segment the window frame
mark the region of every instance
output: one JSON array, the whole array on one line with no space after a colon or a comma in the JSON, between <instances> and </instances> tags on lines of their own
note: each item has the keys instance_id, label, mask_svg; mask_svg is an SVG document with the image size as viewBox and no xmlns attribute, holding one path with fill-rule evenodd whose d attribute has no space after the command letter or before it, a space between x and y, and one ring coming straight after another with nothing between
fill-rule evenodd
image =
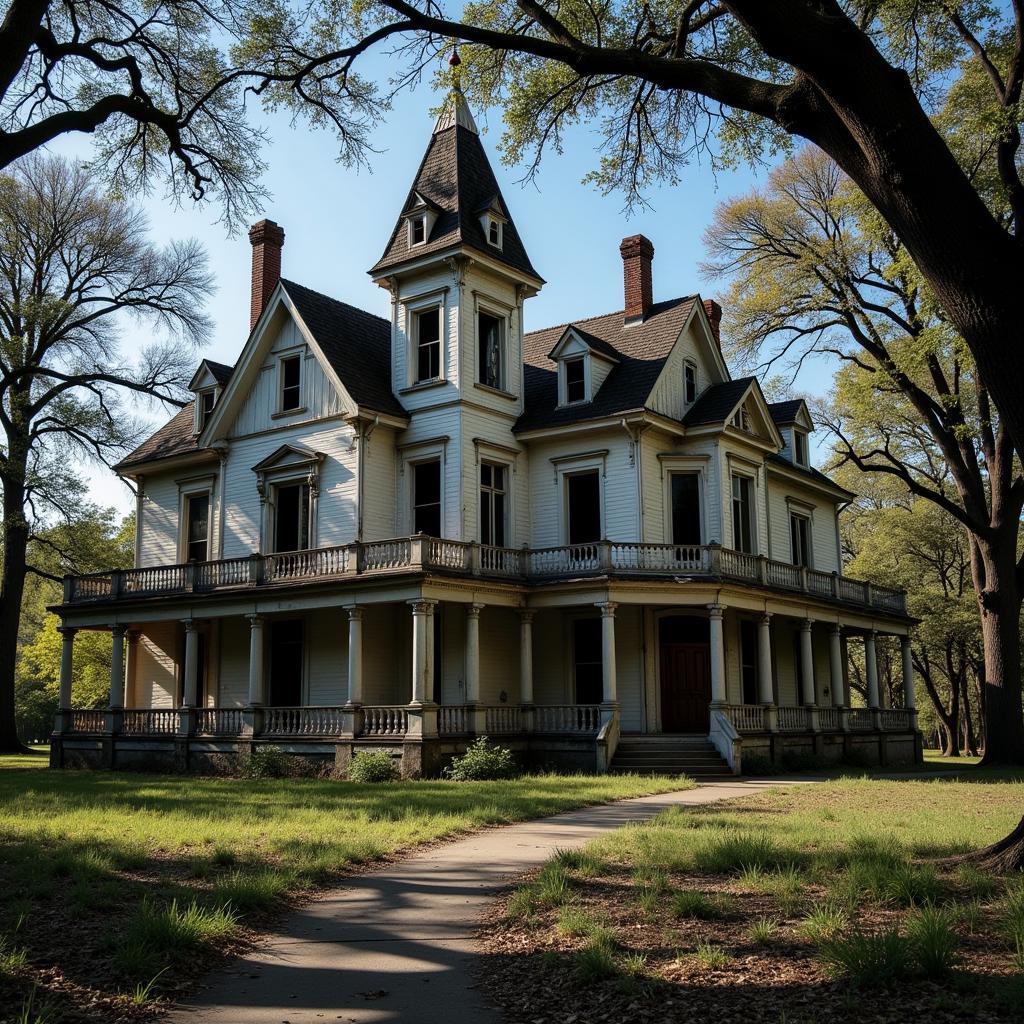
<instances>
[{"instance_id":1,"label":"window frame","mask_svg":"<svg viewBox=\"0 0 1024 1024\"><path fill-rule=\"evenodd\" d=\"M438 511L438 529L437 537L443 537L445 524L444 517L444 459L440 453L432 452L408 461L406 468L409 475L409 513L410 533L415 535L422 531L417 530L417 509L421 506L417 505L416 482L417 470L421 467L429 465L436 465L438 473L438 496L436 504Z\"/></svg>"},{"instance_id":2,"label":"window frame","mask_svg":"<svg viewBox=\"0 0 1024 1024\"><path fill-rule=\"evenodd\" d=\"M809 438L807 432L794 428L793 433L793 458L794 464L805 468L809 468ZM801 454L801 443L803 450Z\"/></svg>"},{"instance_id":3,"label":"window frame","mask_svg":"<svg viewBox=\"0 0 1024 1024\"><path fill-rule=\"evenodd\" d=\"M574 354L565 358L561 362L561 375L563 406L570 406L584 404L589 400L589 361L586 354ZM582 371L581 378L579 382L569 380L569 366L580 364ZM570 397L570 383L579 383L582 388L582 396L574 399Z\"/></svg>"},{"instance_id":4,"label":"window frame","mask_svg":"<svg viewBox=\"0 0 1024 1024\"><path fill-rule=\"evenodd\" d=\"M197 409L197 434L201 434L205 428L217 404L218 390L215 386L203 389L198 392L196 397ZM209 408L206 408L207 400L210 400Z\"/></svg>"},{"instance_id":5,"label":"window frame","mask_svg":"<svg viewBox=\"0 0 1024 1024\"><path fill-rule=\"evenodd\" d=\"M690 359L684 361L683 374L684 398L684 406L690 406L695 402L697 397L697 369L696 364Z\"/></svg>"},{"instance_id":6,"label":"window frame","mask_svg":"<svg viewBox=\"0 0 1024 1024\"><path fill-rule=\"evenodd\" d=\"M492 216L487 218L487 228L486 235L488 244L501 251L503 244L503 223L497 218ZM492 238L493 233L496 237Z\"/></svg>"},{"instance_id":7,"label":"window frame","mask_svg":"<svg viewBox=\"0 0 1024 1024\"><path fill-rule=\"evenodd\" d=\"M211 560L213 532L213 506L212 489L205 488L184 492L182 496L183 508L183 520L182 527L183 533L182 548L183 562L203 562ZM191 554L191 547L201 541L191 540L191 506L193 501L201 498L206 499L206 524L205 551L203 558L193 558Z\"/></svg>"},{"instance_id":8,"label":"window frame","mask_svg":"<svg viewBox=\"0 0 1024 1024\"><path fill-rule=\"evenodd\" d=\"M411 361L411 369L412 383L416 385L426 385L444 380L444 326L443 307L439 302L412 309L411 314L414 328L411 336L413 357ZM437 369L436 374L424 377L420 375L421 363L421 351L426 345L436 347ZM437 338L424 344L420 339L422 319L429 314L435 314L437 318Z\"/></svg>"},{"instance_id":9,"label":"window frame","mask_svg":"<svg viewBox=\"0 0 1024 1024\"><path fill-rule=\"evenodd\" d=\"M750 474L738 472L734 468L730 474L730 487L732 546L734 550L749 554L757 554L757 510L756 477ZM746 523L749 535L749 547L745 548L738 543L737 530L737 504L740 500L736 494L736 485L739 480L746 484L746 496L747 510Z\"/></svg>"},{"instance_id":10,"label":"window frame","mask_svg":"<svg viewBox=\"0 0 1024 1024\"><path fill-rule=\"evenodd\" d=\"M665 542L679 546L689 546L689 543L677 542L674 538L673 478L677 476L691 476L696 478L699 534L699 539L696 543L702 546L706 541L705 494L705 485L703 468L695 468L685 465L668 465L665 469Z\"/></svg>"},{"instance_id":11,"label":"window frame","mask_svg":"<svg viewBox=\"0 0 1024 1024\"><path fill-rule=\"evenodd\" d=\"M408 219L408 245L410 249L425 245L427 241L428 230L426 213L420 213L412 215ZM422 231L422 238L416 241L417 225Z\"/></svg>"},{"instance_id":12,"label":"window frame","mask_svg":"<svg viewBox=\"0 0 1024 1024\"><path fill-rule=\"evenodd\" d=\"M304 360L302 351L290 351L279 354L277 362L277 395L276 414L280 416L296 414L304 411L303 400L303 381L304 377L303 366ZM298 368L298 380L296 384L286 385L287 366L294 363ZM285 406L285 392L294 389L296 401L294 406Z\"/></svg>"},{"instance_id":13,"label":"window frame","mask_svg":"<svg viewBox=\"0 0 1024 1024\"><path fill-rule=\"evenodd\" d=\"M480 303L476 309L475 322L476 339L475 354L476 362L475 383L483 387L507 393L507 381L509 373L508 347L509 321L508 315L485 303ZM491 383L484 379L484 363L482 350L483 338L481 330L481 317L489 317L497 323L498 365L497 383Z\"/></svg>"},{"instance_id":14,"label":"window frame","mask_svg":"<svg viewBox=\"0 0 1024 1024\"><path fill-rule=\"evenodd\" d=\"M295 551L311 550L315 546L314 533L315 498L314 489L307 476L278 478L270 484L271 492L271 519L268 539L272 554L283 554ZM280 491L295 487L300 488L300 511L302 488L306 493L306 515L304 524L301 518L297 519L298 530L298 540L302 540L304 525L305 545L285 550L278 550L278 529L280 510Z\"/></svg>"},{"instance_id":15,"label":"window frame","mask_svg":"<svg viewBox=\"0 0 1024 1024\"><path fill-rule=\"evenodd\" d=\"M480 543L497 547L511 547L510 514L510 488L512 468L509 463L487 458L479 460L478 477L478 519ZM502 515L502 538L499 543L495 538L495 496L500 496ZM491 495L488 515L490 539L485 539L484 493ZM501 470L504 482L500 489L493 484L493 470ZM485 467L492 471L491 484L485 485L483 479L483 472Z\"/></svg>"},{"instance_id":16,"label":"window frame","mask_svg":"<svg viewBox=\"0 0 1024 1024\"><path fill-rule=\"evenodd\" d=\"M789 507L789 516L790 548L791 561L793 565L813 569L813 539L811 514ZM803 560L798 560L795 542L798 536L794 531L794 527L797 523L801 524L804 532L803 542Z\"/></svg>"},{"instance_id":17,"label":"window frame","mask_svg":"<svg viewBox=\"0 0 1024 1024\"><path fill-rule=\"evenodd\" d=\"M208 499L207 556L203 561L212 560L215 556L216 525L214 521L217 478L213 475L196 476L177 481L178 491L177 553L179 562L186 565L189 561L189 502L194 497L206 495Z\"/></svg>"},{"instance_id":18,"label":"window frame","mask_svg":"<svg viewBox=\"0 0 1024 1024\"><path fill-rule=\"evenodd\" d=\"M552 457L550 461L554 465L557 476L560 510L560 533L563 545L569 545L569 516L568 477L596 470L598 474L599 494L600 533L603 539L607 531L606 504L607 449L577 455Z\"/></svg>"}]
</instances>

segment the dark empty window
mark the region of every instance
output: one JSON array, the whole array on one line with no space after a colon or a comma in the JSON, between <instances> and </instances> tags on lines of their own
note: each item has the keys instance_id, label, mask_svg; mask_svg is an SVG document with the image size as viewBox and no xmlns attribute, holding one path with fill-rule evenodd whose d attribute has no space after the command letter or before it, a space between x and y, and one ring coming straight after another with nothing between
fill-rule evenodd
<instances>
[{"instance_id":1,"label":"dark empty window","mask_svg":"<svg viewBox=\"0 0 1024 1024\"><path fill-rule=\"evenodd\" d=\"M586 400L585 372L584 358L575 358L567 360L564 365L565 381L566 403L580 402Z\"/></svg>"},{"instance_id":2,"label":"dark empty window","mask_svg":"<svg viewBox=\"0 0 1024 1024\"><path fill-rule=\"evenodd\" d=\"M693 364L687 363L684 366L684 380L685 400L686 404L690 404L694 402L696 397L696 369Z\"/></svg>"},{"instance_id":3,"label":"dark empty window","mask_svg":"<svg viewBox=\"0 0 1024 1024\"><path fill-rule=\"evenodd\" d=\"M799 431L794 431L794 438L795 460L800 465L805 466L809 465L808 452L808 442L807 435Z\"/></svg>"},{"instance_id":4,"label":"dark empty window","mask_svg":"<svg viewBox=\"0 0 1024 1024\"><path fill-rule=\"evenodd\" d=\"M411 245L417 245L425 242L426 238L426 225L424 216L419 216L412 219L411 224Z\"/></svg>"},{"instance_id":5,"label":"dark empty window","mask_svg":"<svg viewBox=\"0 0 1024 1024\"><path fill-rule=\"evenodd\" d=\"M275 512L274 551L279 552L306 550L309 546L310 492L308 484L279 485L276 489Z\"/></svg>"},{"instance_id":6,"label":"dark empty window","mask_svg":"<svg viewBox=\"0 0 1024 1024\"><path fill-rule=\"evenodd\" d=\"M740 620L740 631L741 677L742 682L743 704L754 704L758 703L757 688L757 624L749 620Z\"/></svg>"},{"instance_id":7,"label":"dark empty window","mask_svg":"<svg viewBox=\"0 0 1024 1024\"><path fill-rule=\"evenodd\" d=\"M671 473L670 478L671 484L672 544L697 545L701 543L701 528L700 499L698 473Z\"/></svg>"},{"instance_id":8,"label":"dark empty window","mask_svg":"<svg viewBox=\"0 0 1024 1024\"><path fill-rule=\"evenodd\" d=\"M200 409L200 415L199 428L201 432L204 429L208 420L209 416L212 412L216 401L216 395L214 390L209 390L201 393L199 397Z\"/></svg>"},{"instance_id":9,"label":"dark empty window","mask_svg":"<svg viewBox=\"0 0 1024 1024\"><path fill-rule=\"evenodd\" d=\"M736 550L748 553L753 553L753 525L752 521L751 480L745 476L733 475L732 482L733 545Z\"/></svg>"},{"instance_id":10,"label":"dark empty window","mask_svg":"<svg viewBox=\"0 0 1024 1024\"><path fill-rule=\"evenodd\" d=\"M277 707L301 706L304 653L304 624L301 619L272 622L270 633L270 705Z\"/></svg>"},{"instance_id":11,"label":"dark empty window","mask_svg":"<svg viewBox=\"0 0 1024 1024\"><path fill-rule=\"evenodd\" d=\"M210 501L209 494L190 495L187 500L187 561L203 561L208 558L209 528L209 513Z\"/></svg>"},{"instance_id":12,"label":"dark empty window","mask_svg":"<svg viewBox=\"0 0 1024 1024\"><path fill-rule=\"evenodd\" d=\"M794 565L811 567L810 550L809 519L804 515L791 514L790 520L792 560Z\"/></svg>"},{"instance_id":13,"label":"dark empty window","mask_svg":"<svg viewBox=\"0 0 1024 1024\"><path fill-rule=\"evenodd\" d=\"M414 464L413 469L413 533L422 533L437 537L441 536L441 464L438 459Z\"/></svg>"},{"instance_id":14,"label":"dark empty window","mask_svg":"<svg viewBox=\"0 0 1024 1024\"><path fill-rule=\"evenodd\" d=\"M802 651L801 631L798 630L793 632L793 647L794 673L797 701L800 706L806 703L804 697L804 677Z\"/></svg>"},{"instance_id":15,"label":"dark empty window","mask_svg":"<svg viewBox=\"0 0 1024 1024\"><path fill-rule=\"evenodd\" d=\"M568 544L592 543L601 539L601 502L599 472L596 470L572 474L566 477L567 496Z\"/></svg>"},{"instance_id":16,"label":"dark empty window","mask_svg":"<svg viewBox=\"0 0 1024 1024\"><path fill-rule=\"evenodd\" d=\"M603 688L602 627L600 618L590 618L576 619L573 623L573 647L575 700L576 704L600 704L603 698Z\"/></svg>"},{"instance_id":17,"label":"dark empty window","mask_svg":"<svg viewBox=\"0 0 1024 1024\"><path fill-rule=\"evenodd\" d=\"M505 528L506 510L506 467L488 463L482 463L480 469L480 494L481 540L484 544L502 546L506 545L506 532Z\"/></svg>"},{"instance_id":18,"label":"dark empty window","mask_svg":"<svg viewBox=\"0 0 1024 1024\"><path fill-rule=\"evenodd\" d=\"M417 366L417 382L434 380L440 377L440 308L435 308L416 314L415 318L416 332Z\"/></svg>"},{"instance_id":19,"label":"dark empty window","mask_svg":"<svg viewBox=\"0 0 1024 1024\"><path fill-rule=\"evenodd\" d=\"M491 219L488 224L488 243L496 247L500 247L501 243L501 226L499 221Z\"/></svg>"},{"instance_id":20,"label":"dark empty window","mask_svg":"<svg viewBox=\"0 0 1024 1024\"><path fill-rule=\"evenodd\" d=\"M300 405L300 390L301 360L299 356L292 356L282 360L280 369L281 377L281 401L280 405L281 411L298 409Z\"/></svg>"},{"instance_id":21,"label":"dark empty window","mask_svg":"<svg viewBox=\"0 0 1024 1024\"><path fill-rule=\"evenodd\" d=\"M503 367L502 346L503 320L489 313L482 311L478 314L478 381L492 388L503 388Z\"/></svg>"}]
</instances>

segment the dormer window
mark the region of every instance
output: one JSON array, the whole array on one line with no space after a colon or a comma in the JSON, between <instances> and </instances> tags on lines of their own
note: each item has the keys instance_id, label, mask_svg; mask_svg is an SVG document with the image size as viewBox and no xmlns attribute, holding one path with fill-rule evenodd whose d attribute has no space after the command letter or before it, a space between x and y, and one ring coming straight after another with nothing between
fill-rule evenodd
<instances>
[{"instance_id":1,"label":"dormer window","mask_svg":"<svg viewBox=\"0 0 1024 1024\"><path fill-rule=\"evenodd\" d=\"M696 399L697 391L696 372L696 368L694 364L687 361L684 365L684 400L686 405L692 404Z\"/></svg>"},{"instance_id":2,"label":"dormer window","mask_svg":"<svg viewBox=\"0 0 1024 1024\"><path fill-rule=\"evenodd\" d=\"M748 411L744 408L740 408L736 412L732 419L732 425L746 432L750 432L750 420Z\"/></svg>"},{"instance_id":3,"label":"dormer window","mask_svg":"<svg viewBox=\"0 0 1024 1024\"><path fill-rule=\"evenodd\" d=\"M409 241L410 247L420 245L425 243L427 230L426 225L426 218L425 213L411 217L409 223Z\"/></svg>"},{"instance_id":4,"label":"dormer window","mask_svg":"<svg viewBox=\"0 0 1024 1024\"><path fill-rule=\"evenodd\" d=\"M500 221L492 217L487 219L487 240L490 245L500 249L502 245L502 225Z\"/></svg>"},{"instance_id":5,"label":"dormer window","mask_svg":"<svg viewBox=\"0 0 1024 1024\"><path fill-rule=\"evenodd\" d=\"M301 356L293 355L281 359L279 366L279 412L297 411L301 404Z\"/></svg>"},{"instance_id":6,"label":"dormer window","mask_svg":"<svg viewBox=\"0 0 1024 1024\"><path fill-rule=\"evenodd\" d=\"M209 417L213 410L216 403L216 393L215 389L209 389L199 393L197 398L199 415L198 424L198 432L204 430Z\"/></svg>"},{"instance_id":7,"label":"dormer window","mask_svg":"<svg viewBox=\"0 0 1024 1024\"><path fill-rule=\"evenodd\" d=\"M808 439L807 434L799 430L793 430L794 448L794 460L796 464L805 467L809 467Z\"/></svg>"},{"instance_id":8,"label":"dormer window","mask_svg":"<svg viewBox=\"0 0 1024 1024\"><path fill-rule=\"evenodd\" d=\"M564 360L564 382L565 404L572 404L585 401L587 397L586 390L586 369L584 356Z\"/></svg>"}]
</instances>

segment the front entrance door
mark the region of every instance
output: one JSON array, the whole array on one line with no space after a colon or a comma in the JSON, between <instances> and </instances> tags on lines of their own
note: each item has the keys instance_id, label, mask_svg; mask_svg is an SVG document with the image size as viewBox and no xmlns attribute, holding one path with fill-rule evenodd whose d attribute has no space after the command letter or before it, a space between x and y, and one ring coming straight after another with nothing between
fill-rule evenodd
<instances>
[{"instance_id":1,"label":"front entrance door","mask_svg":"<svg viewBox=\"0 0 1024 1024\"><path fill-rule=\"evenodd\" d=\"M708 624L706 619L693 616L669 616L659 622L661 709L661 729L667 733L707 733L710 725L709 707L711 692Z\"/></svg>"}]
</instances>

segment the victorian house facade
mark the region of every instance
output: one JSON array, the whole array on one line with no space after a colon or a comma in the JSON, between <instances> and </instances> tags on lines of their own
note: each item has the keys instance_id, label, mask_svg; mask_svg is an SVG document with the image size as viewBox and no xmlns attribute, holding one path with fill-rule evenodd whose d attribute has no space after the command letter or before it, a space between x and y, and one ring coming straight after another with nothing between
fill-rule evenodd
<instances>
[{"instance_id":1,"label":"victorian house facade","mask_svg":"<svg viewBox=\"0 0 1024 1024\"><path fill-rule=\"evenodd\" d=\"M67 579L60 613L64 638L60 713L52 747L54 765L201 768L264 743L342 770L359 749L390 749L409 775L433 774L478 734L512 745L526 765L738 772L745 754L776 756L788 748L837 759L855 749L872 762L919 759L904 595L843 575L837 516L853 496L809 463L811 420L803 401L768 403L755 378L732 378L719 346L720 306L694 295L655 301L652 291L653 244L639 234L622 241L623 309L526 332L530 300L543 286L488 162L471 114L457 90L445 105L391 237L369 274L391 297L389 320L365 312L280 277L284 231L270 220L252 227L252 329L233 368L204 359L190 384L195 400L116 467L138 491L136 568ZM109 711L70 710L75 635L87 629L111 630L115 641ZM879 687L875 639L881 632L902 637L905 700L893 709ZM853 645L864 645L869 706L851 708L847 660Z\"/></svg>"}]
</instances>

